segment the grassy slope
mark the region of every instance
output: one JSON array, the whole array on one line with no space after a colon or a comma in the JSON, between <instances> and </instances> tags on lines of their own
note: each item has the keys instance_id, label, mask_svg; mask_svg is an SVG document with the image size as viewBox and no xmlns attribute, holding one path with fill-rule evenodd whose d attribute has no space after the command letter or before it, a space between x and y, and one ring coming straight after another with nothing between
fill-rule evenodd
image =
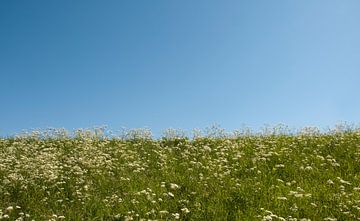
<instances>
[{"instance_id":1,"label":"grassy slope","mask_svg":"<svg viewBox=\"0 0 360 221\"><path fill-rule=\"evenodd\" d=\"M246 136L233 139L220 139L200 138L192 141L185 139L161 140L140 140L127 141L112 139L82 138L71 138L53 139L13 138L0 139L0 212L0 218L9 216L10 221L23 216L24 220L132 220L150 219L165 220L251 220L356 220L360 218L360 182L359 178L360 164L360 134L356 132L345 133L301 136Z\"/></svg>"}]
</instances>

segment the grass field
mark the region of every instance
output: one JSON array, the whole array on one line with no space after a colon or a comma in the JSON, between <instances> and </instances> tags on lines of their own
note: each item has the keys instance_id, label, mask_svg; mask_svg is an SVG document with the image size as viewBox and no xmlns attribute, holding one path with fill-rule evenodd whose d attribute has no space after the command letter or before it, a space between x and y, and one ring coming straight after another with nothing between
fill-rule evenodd
<instances>
[{"instance_id":1,"label":"grass field","mask_svg":"<svg viewBox=\"0 0 360 221\"><path fill-rule=\"evenodd\" d=\"M255 220L329 220L360 220L360 132L356 130L324 133L313 132L290 134L240 134L236 136L200 136L190 139L183 136L154 139L145 136L133 137L128 139L112 138L92 132L81 131L73 136L66 135L64 131L49 136L34 133L30 135L5 138L0 138L0 219L15 220Z\"/></svg>"}]
</instances>

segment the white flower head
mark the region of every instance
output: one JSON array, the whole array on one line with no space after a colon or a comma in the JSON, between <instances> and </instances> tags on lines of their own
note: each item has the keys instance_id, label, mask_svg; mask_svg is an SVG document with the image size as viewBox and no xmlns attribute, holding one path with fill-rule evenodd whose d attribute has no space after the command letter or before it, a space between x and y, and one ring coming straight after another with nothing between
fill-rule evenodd
<instances>
[{"instance_id":1,"label":"white flower head","mask_svg":"<svg viewBox=\"0 0 360 221\"><path fill-rule=\"evenodd\" d=\"M181 188L180 187L180 186L174 183L170 183L170 188L174 190L177 189Z\"/></svg>"}]
</instances>

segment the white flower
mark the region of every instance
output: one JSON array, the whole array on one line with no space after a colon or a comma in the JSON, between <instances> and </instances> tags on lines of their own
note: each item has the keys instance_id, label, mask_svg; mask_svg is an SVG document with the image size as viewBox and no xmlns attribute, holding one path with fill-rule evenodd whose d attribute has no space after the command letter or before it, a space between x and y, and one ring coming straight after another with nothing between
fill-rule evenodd
<instances>
[{"instance_id":1,"label":"white flower","mask_svg":"<svg viewBox=\"0 0 360 221\"><path fill-rule=\"evenodd\" d=\"M186 214L191 212L190 211L188 208L187 208L182 208L181 211Z\"/></svg>"},{"instance_id":2,"label":"white flower","mask_svg":"<svg viewBox=\"0 0 360 221\"><path fill-rule=\"evenodd\" d=\"M178 185L174 183L170 183L170 188L174 190L177 189L181 188L178 186L180 185Z\"/></svg>"},{"instance_id":3,"label":"white flower","mask_svg":"<svg viewBox=\"0 0 360 221\"><path fill-rule=\"evenodd\" d=\"M327 181L327 184L331 185L335 183L330 179Z\"/></svg>"},{"instance_id":4,"label":"white flower","mask_svg":"<svg viewBox=\"0 0 360 221\"><path fill-rule=\"evenodd\" d=\"M336 218L326 217L328 218L324 218L324 221L337 221L337 219Z\"/></svg>"},{"instance_id":5,"label":"white flower","mask_svg":"<svg viewBox=\"0 0 360 221\"><path fill-rule=\"evenodd\" d=\"M211 148L208 146L204 146L204 150L210 152L211 152Z\"/></svg>"},{"instance_id":6,"label":"white flower","mask_svg":"<svg viewBox=\"0 0 360 221\"><path fill-rule=\"evenodd\" d=\"M351 183L342 179L339 177L336 178L338 179L340 183L344 184L351 185Z\"/></svg>"},{"instance_id":7,"label":"white flower","mask_svg":"<svg viewBox=\"0 0 360 221\"><path fill-rule=\"evenodd\" d=\"M180 219L180 214L179 213L175 213L171 215L174 216L175 219Z\"/></svg>"},{"instance_id":8,"label":"white flower","mask_svg":"<svg viewBox=\"0 0 360 221\"><path fill-rule=\"evenodd\" d=\"M267 215L263 217L262 221L271 221L272 220L272 216L271 215Z\"/></svg>"}]
</instances>

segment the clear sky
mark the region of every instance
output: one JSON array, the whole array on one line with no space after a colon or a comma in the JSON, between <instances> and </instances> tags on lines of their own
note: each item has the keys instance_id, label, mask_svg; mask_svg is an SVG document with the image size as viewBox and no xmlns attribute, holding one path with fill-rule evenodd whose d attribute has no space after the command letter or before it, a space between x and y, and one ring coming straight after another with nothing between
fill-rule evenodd
<instances>
[{"instance_id":1,"label":"clear sky","mask_svg":"<svg viewBox=\"0 0 360 221\"><path fill-rule=\"evenodd\" d=\"M340 121L360 123L360 0L305 0L299 1L277 0L272 1L260 0L195 0L144 0L104 1L38 0L34 1L1 0L0 8L0 134L11 134L25 129L50 127L83 128L99 125L108 125L110 129L148 127L156 133L167 128L181 128L187 130L202 128L217 123L229 131L246 125L255 128L268 124L284 123L292 127L311 125L322 127L331 126Z\"/></svg>"}]
</instances>

